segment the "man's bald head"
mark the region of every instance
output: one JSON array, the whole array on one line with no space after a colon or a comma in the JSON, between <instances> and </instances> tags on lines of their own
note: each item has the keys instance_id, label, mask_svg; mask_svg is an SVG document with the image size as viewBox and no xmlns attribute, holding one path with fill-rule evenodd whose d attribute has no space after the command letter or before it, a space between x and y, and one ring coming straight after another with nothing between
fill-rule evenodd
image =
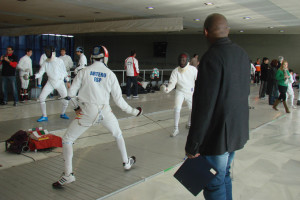
<instances>
[{"instance_id":1,"label":"man's bald head","mask_svg":"<svg viewBox=\"0 0 300 200\"><path fill-rule=\"evenodd\" d=\"M216 13L209 15L206 19L204 25L204 31L206 36L210 41L214 41L218 38L228 37L229 31L227 20L223 15Z\"/></svg>"}]
</instances>

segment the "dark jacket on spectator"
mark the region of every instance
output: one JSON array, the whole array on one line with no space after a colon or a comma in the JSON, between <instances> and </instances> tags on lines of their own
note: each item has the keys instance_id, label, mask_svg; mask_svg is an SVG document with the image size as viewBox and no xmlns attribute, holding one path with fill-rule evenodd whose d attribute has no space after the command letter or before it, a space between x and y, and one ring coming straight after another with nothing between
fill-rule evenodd
<instances>
[{"instance_id":1,"label":"dark jacket on spectator","mask_svg":"<svg viewBox=\"0 0 300 200\"><path fill-rule=\"evenodd\" d=\"M218 39L208 50L201 59L198 71L198 76L195 85L192 110L191 125L188 136L185 149L188 154L194 155L197 153L204 155L220 155L226 152L231 152L243 148L249 137L249 119L248 96L250 92L250 72L249 68L250 64L249 58L247 54L242 48L235 44L227 37Z\"/></svg>"}]
</instances>

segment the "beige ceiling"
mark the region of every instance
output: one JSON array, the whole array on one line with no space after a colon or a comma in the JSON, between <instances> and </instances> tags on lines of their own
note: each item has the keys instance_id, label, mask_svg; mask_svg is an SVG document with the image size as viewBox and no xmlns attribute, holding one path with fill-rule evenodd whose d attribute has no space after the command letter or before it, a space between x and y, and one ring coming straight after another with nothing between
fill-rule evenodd
<instances>
[{"instance_id":1,"label":"beige ceiling","mask_svg":"<svg viewBox=\"0 0 300 200\"><path fill-rule=\"evenodd\" d=\"M33 26L42 26L68 24L73 24L96 22L104 22L126 20L130 20L160 18L172 18L183 17L183 29L177 33L181 34L202 32L203 23L207 15L214 13L220 13L226 16L229 22L232 34L294 34L300 34L300 0L197 0L28 0L24 1L12 0L1 0L0 13L0 31L4 29L22 28L27 28ZM215 5L209 6L204 4L211 1ZM146 10L150 6L155 8L152 10ZM251 19L242 19L245 17L251 17ZM200 19L200 21L194 21L194 19ZM241 33L240 30L245 31Z\"/></svg>"}]
</instances>

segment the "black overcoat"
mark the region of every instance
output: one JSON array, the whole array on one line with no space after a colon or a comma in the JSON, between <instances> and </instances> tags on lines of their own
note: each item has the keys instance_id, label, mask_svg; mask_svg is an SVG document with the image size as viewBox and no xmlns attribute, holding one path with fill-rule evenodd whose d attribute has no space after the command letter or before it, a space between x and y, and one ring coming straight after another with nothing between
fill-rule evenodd
<instances>
[{"instance_id":1,"label":"black overcoat","mask_svg":"<svg viewBox=\"0 0 300 200\"><path fill-rule=\"evenodd\" d=\"M250 64L249 58L247 54L242 48L235 44L228 38L220 38L215 42L201 58L197 79L195 83L195 89L193 97L193 102L191 124L187 140L185 149L188 154L194 155L197 153L204 155L220 155L226 152L231 152L243 148L249 137L249 117L248 96L250 92L250 72L249 68Z\"/></svg>"}]
</instances>

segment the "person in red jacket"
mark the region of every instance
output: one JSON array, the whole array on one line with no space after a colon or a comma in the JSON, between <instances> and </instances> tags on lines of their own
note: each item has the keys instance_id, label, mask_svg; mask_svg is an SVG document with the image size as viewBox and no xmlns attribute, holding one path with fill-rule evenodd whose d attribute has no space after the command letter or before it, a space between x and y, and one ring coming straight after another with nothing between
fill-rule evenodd
<instances>
[{"instance_id":1,"label":"person in red jacket","mask_svg":"<svg viewBox=\"0 0 300 200\"><path fill-rule=\"evenodd\" d=\"M130 99L131 93L131 84L132 82L134 87L133 94L133 98L138 98L138 92L137 77L139 74L139 67L138 60L134 57L136 57L136 51L134 50L132 50L130 56L125 61L125 67L127 78L126 88L127 94L127 99Z\"/></svg>"},{"instance_id":2,"label":"person in red jacket","mask_svg":"<svg viewBox=\"0 0 300 200\"><path fill-rule=\"evenodd\" d=\"M7 86L8 80L12 85L14 100L14 106L17 106L18 100L18 94L16 82L16 68L18 63L17 62L18 59L16 55L13 54L14 50L12 46L9 46L8 45L6 54L1 56L0 60L0 64L2 64L2 84L3 100L1 103L1 105L5 105L7 104L8 92L8 84Z\"/></svg>"}]
</instances>

